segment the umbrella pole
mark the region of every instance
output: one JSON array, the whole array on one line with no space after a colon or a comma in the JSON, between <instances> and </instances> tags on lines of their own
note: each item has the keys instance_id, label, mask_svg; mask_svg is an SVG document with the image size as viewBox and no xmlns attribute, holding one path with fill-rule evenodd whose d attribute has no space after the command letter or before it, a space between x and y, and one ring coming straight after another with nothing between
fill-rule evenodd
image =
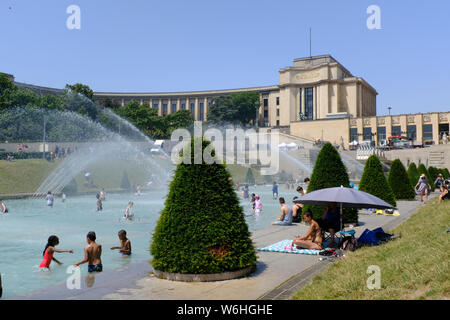
<instances>
[{"instance_id":1,"label":"umbrella pole","mask_svg":"<svg viewBox=\"0 0 450 320\"><path fill-rule=\"evenodd\" d=\"M342 221L342 217L343 213L342 208L342 201L340 204L340 230L343 231L342 226L343 228Z\"/></svg>"}]
</instances>

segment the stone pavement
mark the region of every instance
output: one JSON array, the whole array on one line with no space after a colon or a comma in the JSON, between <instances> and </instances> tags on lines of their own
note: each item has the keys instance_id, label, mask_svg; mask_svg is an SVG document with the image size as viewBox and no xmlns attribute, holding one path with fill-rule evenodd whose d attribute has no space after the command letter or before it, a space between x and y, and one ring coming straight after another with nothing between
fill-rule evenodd
<instances>
[{"instance_id":1,"label":"stone pavement","mask_svg":"<svg viewBox=\"0 0 450 320\"><path fill-rule=\"evenodd\" d=\"M316 274L322 271L331 262L327 261L319 261L320 256L315 256L266 252L257 251L258 261L256 271L248 277L239 279L214 282L177 282L157 278L148 273L152 270L149 262L134 263L122 268L104 272L82 282L82 290L68 290L64 284L31 293L13 299L112 299L193 300L241 300L268 299L286 299L304 285ZM359 216L360 225L354 227L357 237L367 228L372 229L381 226L387 231L410 217L423 204L417 201L398 201L400 216L386 216L366 213L362 211ZM263 247L285 239L291 239L300 234L305 234L308 228L305 224L290 226L272 226L252 233L252 238L256 247ZM86 283L95 281L91 287L87 287Z\"/></svg>"}]
</instances>

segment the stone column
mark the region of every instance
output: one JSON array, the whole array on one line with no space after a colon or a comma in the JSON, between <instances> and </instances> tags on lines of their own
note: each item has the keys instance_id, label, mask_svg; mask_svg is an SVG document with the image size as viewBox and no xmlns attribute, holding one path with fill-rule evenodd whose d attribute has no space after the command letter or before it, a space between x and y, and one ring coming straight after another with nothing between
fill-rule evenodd
<instances>
[{"instance_id":1,"label":"stone column","mask_svg":"<svg viewBox=\"0 0 450 320\"><path fill-rule=\"evenodd\" d=\"M162 104L163 102L161 97L158 101L158 115L161 116L162 116Z\"/></svg>"},{"instance_id":2,"label":"stone column","mask_svg":"<svg viewBox=\"0 0 450 320\"><path fill-rule=\"evenodd\" d=\"M204 99L204 104L203 117L203 121L206 121L207 117L208 103L208 99L206 96Z\"/></svg>"},{"instance_id":3,"label":"stone column","mask_svg":"<svg viewBox=\"0 0 450 320\"><path fill-rule=\"evenodd\" d=\"M171 114L172 112L172 101L169 97L168 102L168 107L167 114Z\"/></svg>"}]
</instances>

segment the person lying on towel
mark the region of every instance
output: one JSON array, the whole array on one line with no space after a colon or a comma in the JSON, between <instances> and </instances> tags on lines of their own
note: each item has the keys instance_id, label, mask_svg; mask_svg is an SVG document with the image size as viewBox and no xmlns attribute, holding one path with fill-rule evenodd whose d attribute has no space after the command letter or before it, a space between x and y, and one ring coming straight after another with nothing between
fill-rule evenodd
<instances>
[{"instance_id":1,"label":"person lying on towel","mask_svg":"<svg viewBox=\"0 0 450 320\"><path fill-rule=\"evenodd\" d=\"M302 248L305 249L322 250L322 240L323 242L321 230L318 223L312 219L312 212L308 209L304 214L304 221L308 224L310 224L310 228L305 236L299 236L293 239L292 246L297 246L297 250Z\"/></svg>"}]
</instances>

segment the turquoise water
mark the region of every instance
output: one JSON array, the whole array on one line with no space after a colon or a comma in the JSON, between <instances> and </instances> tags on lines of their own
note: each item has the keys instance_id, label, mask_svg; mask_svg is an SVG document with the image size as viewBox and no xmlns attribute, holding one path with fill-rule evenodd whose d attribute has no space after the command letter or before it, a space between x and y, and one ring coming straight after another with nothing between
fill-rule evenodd
<instances>
[{"instance_id":1,"label":"turquoise water","mask_svg":"<svg viewBox=\"0 0 450 320\"><path fill-rule=\"evenodd\" d=\"M83 249L86 244L86 234L90 231L95 231L97 235L97 242L103 245L102 259L104 270L116 269L130 263L151 259L149 249L151 238L168 190L146 192L140 196L129 194L109 194L103 204L103 212L96 212L96 200L94 196L84 196L70 197L63 203L60 198L55 199L53 208L47 207L44 199L24 200L5 200L10 212L0 216L0 270L3 286L3 298L12 297L65 282L70 275L66 273L67 267L83 259ZM246 214L246 220L251 231L268 227L271 221L279 217L280 207L277 200L272 199L271 186L250 187L250 193L254 192L260 194L263 204L263 211L257 218L253 215L249 201L241 199L241 204ZM53 233L61 239L57 249L73 249L75 253L55 253L55 257L64 264L60 266L53 261L48 272L39 271L38 267L42 259L42 253L48 238ZM115 250L110 250L111 247L120 245L117 233L121 229L125 229L132 244L132 256L124 257ZM135 216L134 221L127 221L122 218L129 199L134 202L133 212ZM296 192L279 186L279 195L284 196L289 204ZM82 275L87 275L87 263L81 266Z\"/></svg>"}]
</instances>

